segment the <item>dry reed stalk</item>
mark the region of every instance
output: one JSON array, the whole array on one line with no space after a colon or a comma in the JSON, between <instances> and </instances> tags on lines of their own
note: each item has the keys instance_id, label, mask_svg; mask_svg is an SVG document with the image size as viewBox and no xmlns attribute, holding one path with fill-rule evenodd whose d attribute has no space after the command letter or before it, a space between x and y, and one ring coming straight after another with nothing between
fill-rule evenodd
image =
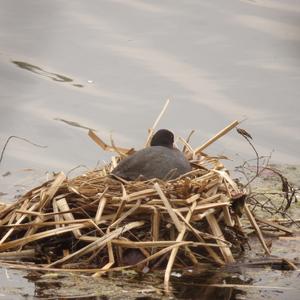
<instances>
[{"instance_id":1,"label":"dry reed stalk","mask_svg":"<svg viewBox=\"0 0 300 300\"><path fill-rule=\"evenodd\" d=\"M220 176L217 176L217 177L206 184L205 188L207 192L205 193L209 196L212 196L216 193L208 194L211 189L216 187L217 185L217 189L218 188L222 181L221 179L220 181Z\"/></svg>"},{"instance_id":2,"label":"dry reed stalk","mask_svg":"<svg viewBox=\"0 0 300 300\"><path fill-rule=\"evenodd\" d=\"M230 227L233 227L235 224L231 216L231 214L229 210L228 206L224 207L223 208L223 212L225 224Z\"/></svg>"},{"instance_id":3,"label":"dry reed stalk","mask_svg":"<svg viewBox=\"0 0 300 300\"><path fill-rule=\"evenodd\" d=\"M31 226L31 228L30 226L24 236L24 238L32 236L37 230L38 230L39 226ZM32 223L35 224L39 223L44 222L45 218L44 216L40 215L41 216L36 216L36 217ZM19 246L20 251L25 244L25 242L19 245Z\"/></svg>"},{"instance_id":4,"label":"dry reed stalk","mask_svg":"<svg viewBox=\"0 0 300 300\"><path fill-rule=\"evenodd\" d=\"M224 183L223 181L226 191L228 197L231 198L231 193L229 189L229 186L226 180L224 180Z\"/></svg>"},{"instance_id":5,"label":"dry reed stalk","mask_svg":"<svg viewBox=\"0 0 300 300\"><path fill-rule=\"evenodd\" d=\"M280 240L293 241L294 240L299 241L300 240L300 236L280 236L279 239Z\"/></svg>"},{"instance_id":6,"label":"dry reed stalk","mask_svg":"<svg viewBox=\"0 0 300 300\"><path fill-rule=\"evenodd\" d=\"M225 224L230 227L233 227L235 224L234 220L232 218L231 213L228 206L224 206L226 207L223 207L223 212ZM227 202L228 204L229 200L223 193L221 196L221 201L226 202Z\"/></svg>"},{"instance_id":7,"label":"dry reed stalk","mask_svg":"<svg viewBox=\"0 0 300 300\"><path fill-rule=\"evenodd\" d=\"M142 226L145 223L142 221L135 221L137 222L132 222L114 230L99 238L95 241L91 243L77 251L71 254L48 265L47 267L51 267L55 265L61 264L73 258L78 258L90 252L95 250L103 245L107 244L110 241L118 236L122 233L124 233L134 228Z\"/></svg>"},{"instance_id":8,"label":"dry reed stalk","mask_svg":"<svg viewBox=\"0 0 300 300\"><path fill-rule=\"evenodd\" d=\"M51 221L35 223L31 222L30 223L18 224L4 225L0 225L0 228L26 228L34 226L43 227L59 225L78 224L78 223L91 222L91 219L76 219L78 220L68 221Z\"/></svg>"},{"instance_id":9,"label":"dry reed stalk","mask_svg":"<svg viewBox=\"0 0 300 300\"><path fill-rule=\"evenodd\" d=\"M185 246L184 248L185 254L188 258L189 256L189 258L193 264L194 265L198 265L199 263L196 257L188 246Z\"/></svg>"},{"instance_id":10,"label":"dry reed stalk","mask_svg":"<svg viewBox=\"0 0 300 300\"><path fill-rule=\"evenodd\" d=\"M138 209L141 203L141 200L138 200L134 206L132 207L120 217L120 218L113 222L112 220L112 224L108 227L109 229L113 228L117 226L124 220L129 216L135 211Z\"/></svg>"},{"instance_id":11,"label":"dry reed stalk","mask_svg":"<svg viewBox=\"0 0 300 300\"><path fill-rule=\"evenodd\" d=\"M21 218L22 215L26 215L38 217L42 216L43 215L39 212L30 211L22 210L16 210L16 212L15 210L16 214L20 215Z\"/></svg>"},{"instance_id":12,"label":"dry reed stalk","mask_svg":"<svg viewBox=\"0 0 300 300\"><path fill-rule=\"evenodd\" d=\"M63 182L66 178L65 174L62 172L60 172L56 177L49 188L48 187L46 191L41 192L40 200L39 205L39 211L40 211L47 205L49 201L51 201L55 194L62 184Z\"/></svg>"},{"instance_id":13,"label":"dry reed stalk","mask_svg":"<svg viewBox=\"0 0 300 300\"><path fill-rule=\"evenodd\" d=\"M243 225L242 225L240 217L237 215L233 215L233 220L234 218L235 226L241 231L239 232L243 232Z\"/></svg>"},{"instance_id":14,"label":"dry reed stalk","mask_svg":"<svg viewBox=\"0 0 300 300\"><path fill-rule=\"evenodd\" d=\"M0 213L6 209L8 209L6 208L10 205L2 202L0 202Z\"/></svg>"},{"instance_id":15,"label":"dry reed stalk","mask_svg":"<svg viewBox=\"0 0 300 300\"><path fill-rule=\"evenodd\" d=\"M255 231L256 231L258 237L266 253L269 255L271 254L269 248L267 246L260 229L256 222L254 217L251 212L248 206L249 205L245 203L244 208L244 212L245 210L246 215Z\"/></svg>"},{"instance_id":16,"label":"dry reed stalk","mask_svg":"<svg viewBox=\"0 0 300 300\"><path fill-rule=\"evenodd\" d=\"M155 247L159 248L166 247L173 245L182 245L182 241L155 241L153 242L149 241L145 241L137 242L126 240L114 239L110 242L115 245L121 246L127 248L150 248ZM188 246L191 247L207 246L212 247L220 247L219 245L211 243L199 242L195 242L189 241Z\"/></svg>"},{"instance_id":17,"label":"dry reed stalk","mask_svg":"<svg viewBox=\"0 0 300 300\"><path fill-rule=\"evenodd\" d=\"M118 220L118 219L122 213L126 205L126 201L124 198L118 206L117 212L115 214L112 220L112 224L113 223Z\"/></svg>"},{"instance_id":18,"label":"dry reed stalk","mask_svg":"<svg viewBox=\"0 0 300 300\"><path fill-rule=\"evenodd\" d=\"M195 132L195 130L192 130L189 134L187 138L185 140L187 144L188 144L191 138L191 137ZM185 148L184 146L182 152L184 153L186 149Z\"/></svg>"},{"instance_id":19,"label":"dry reed stalk","mask_svg":"<svg viewBox=\"0 0 300 300\"><path fill-rule=\"evenodd\" d=\"M155 207L159 206L163 206L164 204L162 200L160 199L155 199L148 201L147 204L150 208L150 206L155 206ZM176 205L183 206L187 204L186 200L180 199L169 199L169 200L172 205Z\"/></svg>"},{"instance_id":20,"label":"dry reed stalk","mask_svg":"<svg viewBox=\"0 0 300 300\"><path fill-rule=\"evenodd\" d=\"M185 200L186 204L191 204L197 200L201 199L200 198L200 195L198 194L194 194L196 195L193 195L187 199Z\"/></svg>"},{"instance_id":21,"label":"dry reed stalk","mask_svg":"<svg viewBox=\"0 0 300 300\"><path fill-rule=\"evenodd\" d=\"M213 171L217 173L222 177L223 177L228 184L232 187L235 192L239 192L240 191L236 183L234 182L226 171L215 170Z\"/></svg>"},{"instance_id":22,"label":"dry reed stalk","mask_svg":"<svg viewBox=\"0 0 300 300\"><path fill-rule=\"evenodd\" d=\"M84 195L84 194L80 192L74 187L69 184L68 185L68 189L69 191L74 193L74 194L78 195L83 198L87 200L89 200L89 198Z\"/></svg>"},{"instance_id":23,"label":"dry reed stalk","mask_svg":"<svg viewBox=\"0 0 300 300\"><path fill-rule=\"evenodd\" d=\"M170 102L170 101L171 100L167 99L165 104L160 113L156 119L153 125L149 130L148 136L145 144L145 148L149 146L151 138L152 138L153 134L154 131L160 120L167 108Z\"/></svg>"},{"instance_id":24,"label":"dry reed stalk","mask_svg":"<svg viewBox=\"0 0 300 300\"><path fill-rule=\"evenodd\" d=\"M13 233L14 229L15 228L11 228L2 238L0 241L0 248L1 250L1 245L3 245L3 244L9 236ZM28 215L23 215L23 216L19 218L17 222L15 223L16 225L21 223L27 216ZM37 208L39 204L38 203L34 203L36 204L33 204L31 208L29 208L29 211L32 211Z\"/></svg>"},{"instance_id":25,"label":"dry reed stalk","mask_svg":"<svg viewBox=\"0 0 300 300\"><path fill-rule=\"evenodd\" d=\"M10 241L2 244L0 246L0 252L9 249L22 246L24 245L38 240L57 235L61 235L67 232L73 231L74 229L78 229L83 228L88 226L89 224L88 222L80 224L69 226L67 227L54 229L38 233L32 234L34 235L24 237L19 239Z\"/></svg>"},{"instance_id":26,"label":"dry reed stalk","mask_svg":"<svg viewBox=\"0 0 300 300\"><path fill-rule=\"evenodd\" d=\"M153 206L152 223L152 239L153 241L157 241L159 240L160 226L160 214L158 209L154 207Z\"/></svg>"},{"instance_id":27,"label":"dry reed stalk","mask_svg":"<svg viewBox=\"0 0 300 300\"><path fill-rule=\"evenodd\" d=\"M128 195L128 199L127 201L129 202L148 197L155 195L156 195L156 191L153 189L145 189L145 190L137 192L132 193Z\"/></svg>"},{"instance_id":28,"label":"dry reed stalk","mask_svg":"<svg viewBox=\"0 0 300 300\"><path fill-rule=\"evenodd\" d=\"M17 251L13 251L0 253L0 259L7 260L20 260L26 258L34 258L36 254L36 253L35 249L26 249L28 250Z\"/></svg>"},{"instance_id":29,"label":"dry reed stalk","mask_svg":"<svg viewBox=\"0 0 300 300\"><path fill-rule=\"evenodd\" d=\"M211 214L214 214L215 213L215 209L211 208L204 211L205 212L196 215L192 217L192 221L200 221L206 217L207 216Z\"/></svg>"},{"instance_id":30,"label":"dry reed stalk","mask_svg":"<svg viewBox=\"0 0 300 300\"><path fill-rule=\"evenodd\" d=\"M217 201L221 199L221 195L223 194L215 194L215 195L205 198L201 198L200 203L200 204L204 204L214 202L219 202Z\"/></svg>"},{"instance_id":31,"label":"dry reed stalk","mask_svg":"<svg viewBox=\"0 0 300 300\"><path fill-rule=\"evenodd\" d=\"M201 232L193 227L188 221L187 223L185 219L178 211L177 213L180 218L194 235L198 241L199 240L202 243L205 249L209 254L214 261L216 263L219 265L224 265L225 263L211 247L212 244L206 243L203 237L204 237L212 239L219 240L226 244L226 242L225 240L207 233ZM213 245L216 246L220 247L220 245Z\"/></svg>"},{"instance_id":32,"label":"dry reed stalk","mask_svg":"<svg viewBox=\"0 0 300 300\"><path fill-rule=\"evenodd\" d=\"M64 225L61 226L59 223L61 220L61 218L59 214L56 214L59 212L57 205L56 199L54 198L52 202L52 204L53 212L56 213L54 216L54 221L58 223L55 226L56 228L63 227Z\"/></svg>"},{"instance_id":33,"label":"dry reed stalk","mask_svg":"<svg viewBox=\"0 0 300 300\"><path fill-rule=\"evenodd\" d=\"M211 230L214 235L223 239L225 239L224 238L223 234L215 217L214 214L210 214L206 216L206 218L210 226ZM235 261L232 254L230 249L226 244L224 245L224 243L218 240L217 239L217 243L221 246L225 246L226 247L220 247L220 250L223 256L226 263L232 263Z\"/></svg>"},{"instance_id":34,"label":"dry reed stalk","mask_svg":"<svg viewBox=\"0 0 300 300\"><path fill-rule=\"evenodd\" d=\"M169 283L171 272L177 253L179 249L177 246L176 248L172 249L165 272L164 281L164 286L167 291L169 290ZM176 239L176 242L181 242L183 239L186 232L187 228L186 226L181 226L182 228L178 235ZM185 220L188 224L189 223L195 208L197 204L198 203L194 202L190 210L187 214L185 218Z\"/></svg>"},{"instance_id":35,"label":"dry reed stalk","mask_svg":"<svg viewBox=\"0 0 300 300\"><path fill-rule=\"evenodd\" d=\"M196 154L200 153L210 145L220 138L226 134L231 130L236 127L239 123L240 122L236 120L223 129L201 146L195 149L194 152Z\"/></svg>"},{"instance_id":36,"label":"dry reed stalk","mask_svg":"<svg viewBox=\"0 0 300 300\"><path fill-rule=\"evenodd\" d=\"M186 140L181 137L178 138L178 139L184 146L183 150L182 151L183 153L188 152L190 152L186 154L190 154L193 155L194 151L193 149Z\"/></svg>"},{"instance_id":37,"label":"dry reed stalk","mask_svg":"<svg viewBox=\"0 0 300 300\"><path fill-rule=\"evenodd\" d=\"M106 265L102 267L102 270L107 270L111 268L114 264L115 263L115 259L114 257L112 245L111 241L108 241L106 244L108 251L109 261Z\"/></svg>"},{"instance_id":38,"label":"dry reed stalk","mask_svg":"<svg viewBox=\"0 0 300 300\"><path fill-rule=\"evenodd\" d=\"M101 219L103 212L107 202L107 198L103 197L105 198L100 199L98 207L95 218L95 222L98 223Z\"/></svg>"},{"instance_id":39,"label":"dry reed stalk","mask_svg":"<svg viewBox=\"0 0 300 300\"><path fill-rule=\"evenodd\" d=\"M197 205L195 208L195 212L204 211L205 211L212 208L222 208L230 205L230 202L221 202L219 203L210 203ZM181 208L175 209L176 211L185 212L189 211L189 207L185 207Z\"/></svg>"},{"instance_id":40,"label":"dry reed stalk","mask_svg":"<svg viewBox=\"0 0 300 300\"><path fill-rule=\"evenodd\" d=\"M294 231L286 227L279 224L277 224L273 222L260 218L256 216L254 216L257 222L265 224L269 226L277 229L292 235L294 232Z\"/></svg>"},{"instance_id":41,"label":"dry reed stalk","mask_svg":"<svg viewBox=\"0 0 300 300\"><path fill-rule=\"evenodd\" d=\"M5 205L5 206L0 212L0 217L1 221L0 224L4 224L7 223L2 221L4 221L3 219L5 215L6 217L9 213L13 213L15 209L21 205L22 205L23 202L28 200L29 199L33 200L35 194L40 192L41 188L42 187L48 184L48 182L47 182L45 183L44 183L40 186L31 190L24 195L17 201L12 204ZM32 197L29 196L33 195L32 196Z\"/></svg>"},{"instance_id":42,"label":"dry reed stalk","mask_svg":"<svg viewBox=\"0 0 300 300\"><path fill-rule=\"evenodd\" d=\"M145 264L155 259L160 257L169 252L174 248L176 247L189 245L192 243L190 242L182 242L179 244L177 244L169 246L149 256L143 260L133 265L124 266L122 267L118 267L110 269L109 270L109 271L121 271L130 268L136 267L140 265ZM101 276L101 274L103 274L107 272L108 270L104 270L100 269L102 270L99 270L91 276L96 277Z\"/></svg>"},{"instance_id":43,"label":"dry reed stalk","mask_svg":"<svg viewBox=\"0 0 300 300\"><path fill-rule=\"evenodd\" d=\"M110 133L110 136L111 146L114 150L120 157L121 159L126 157L127 156L128 156L127 152L124 153L119 150L115 145L114 141L112 137L112 133Z\"/></svg>"},{"instance_id":44,"label":"dry reed stalk","mask_svg":"<svg viewBox=\"0 0 300 300\"><path fill-rule=\"evenodd\" d=\"M131 149L118 147L113 147L108 145L104 142L96 135L94 131L90 130L88 132L88 136L98 145L105 151L117 152L116 151L116 149L118 153L123 153L121 154L126 155L133 154L134 153L134 149L132 147Z\"/></svg>"},{"instance_id":45,"label":"dry reed stalk","mask_svg":"<svg viewBox=\"0 0 300 300\"><path fill-rule=\"evenodd\" d=\"M300 269L291 261L287 259L284 259L283 257L283 262L287 265L288 265L290 270L299 271Z\"/></svg>"},{"instance_id":46,"label":"dry reed stalk","mask_svg":"<svg viewBox=\"0 0 300 300\"><path fill-rule=\"evenodd\" d=\"M57 207L60 212L69 211L70 209L68 204L66 200L66 198L63 198L57 201L56 202ZM68 221L74 221L75 219L72 213L68 212L70 213L65 213L62 215L65 220ZM77 239L82 235L80 230L79 229L75 229L72 231L74 235Z\"/></svg>"},{"instance_id":47,"label":"dry reed stalk","mask_svg":"<svg viewBox=\"0 0 300 300\"><path fill-rule=\"evenodd\" d=\"M8 224L12 224L14 220L14 216L17 222L20 218L21 218L23 214L20 212L18 215L18 210L15 210L16 214L13 214L13 217L9 220ZM29 204L29 199L27 199L21 204L20 211L26 210L28 208ZM31 212L33 212L32 210Z\"/></svg>"},{"instance_id":48,"label":"dry reed stalk","mask_svg":"<svg viewBox=\"0 0 300 300\"><path fill-rule=\"evenodd\" d=\"M16 209L10 214L6 217L9 217L8 220L7 224L10 225L11 223L12 225L15 220L18 221L22 216L23 215L22 212L19 212L18 209L14 208ZM20 203L21 207L20 206L20 210L26 210L30 204L29 203L29 199L25 199L24 201ZM5 224L4 222L3 224Z\"/></svg>"},{"instance_id":49,"label":"dry reed stalk","mask_svg":"<svg viewBox=\"0 0 300 300\"><path fill-rule=\"evenodd\" d=\"M10 211L12 212L8 212L5 217L2 218L0 222L0 226L6 224L8 224L10 220L12 217L13 215L13 219L15 217L14 212L15 211Z\"/></svg>"},{"instance_id":50,"label":"dry reed stalk","mask_svg":"<svg viewBox=\"0 0 300 300\"><path fill-rule=\"evenodd\" d=\"M161 189L158 183L156 183L155 182L154 187L164 204L171 218L174 223L175 227L177 228L178 232L181 232L182 228L182 225L179 220L173 209L170 204L168 200Z\"/></svg>"},{"instance_id":51,"label":"dry reed stalk","mask_svg":"<svg viewBox=\"0 0 300 300\"><path fill-rule=\"evenodd\" d=\"M216 194L218 190L221 183L220 179L219 181L218 179L217 181L215 181L213 185L211 185L206 189L208 189L206 193L207 197L210 197Z\"/></svg>"},{"instance_id":52,"label":"dry reed stalk","mask_svg":"<svg viewBox=\"0 0 300 300\"><path fill-rule=\"evenodd\" d=\"M132 266L127 266L130 267L134 267L140 265L140 264L144 264L162 256L163 255L171 251L175 248L181 247L188 246L192 244L192 242L184 241L181 242L167 247L166 247L141 261Z\"/></svg>"}]
</instances>

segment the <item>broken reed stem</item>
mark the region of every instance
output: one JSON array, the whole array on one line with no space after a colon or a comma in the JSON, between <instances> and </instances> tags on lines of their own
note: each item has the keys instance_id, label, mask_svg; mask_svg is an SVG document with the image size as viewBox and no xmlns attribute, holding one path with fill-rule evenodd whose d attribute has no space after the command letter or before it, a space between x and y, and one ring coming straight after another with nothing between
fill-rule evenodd
<instances>
[{"instance_id":1,"label":"broken reed stem","mask_svg":"<svg viewBox=\"0 0 300 300\"><path fill-rule=\"evenodd\" d=\"M54 229L43 232L38 233L15 240L10 241L5 243L5 244L0 245L0 252L12 248L20 246L24 246L25 244L45 238L57 235L61 235L67 232L73 231L74 229L78 229L86 227L90 223L86 222L81 224L69 226L67 227Z\"/></svg>"},{"instance_id":2,"label":"broken reed stem","mask_svg":"<svg viewBox=\"0 0 300 300\"><path fill-rule=\"evenodd\" d=\"M116 152L122 153L124 155L128 155L134 153L134 149L132 147L131 149L118 147L109 146L98 137L93 130L89 129L88 134L89 137L99 146L105 151Z\"/></svg>"},{"instance_id":3,"label":"broken reed stem","mask_svg":"<svg viewBox=\"0 0 300 300\"><path fill-rule=\"evenodd\" d=\"M136 204L126 212L118 219L114 222L108 227L110 229L116 227L118 225L129 216L135 211L138 209L141 203L141 200L138 200Z\"/></svg>"},{"instance_id":4,"label":"broken reed stem","mask_svg":"<svg viewBox=\"0 0 300 300\"><path fill-rule=\"evenodd\" d=\"M165 291L169 291L169 283L171 272L177 253L179 249L178 247L175 247L172 251L169 258L167 266L165 271L164 282L164 288L167 290ZM194 202L190 210L187 214L185 218L185 220L188 224L192 216L194 210L197 204L198 203ZM186 232L187 227L185 225L181 230L176 239L176 242L181 242L183 239Z\"/></svg>"},{"instance_id":5,"label":"broken reed stem","mask_svg":"<svg viewBox=\"0 0 300 300\"><path fill-rule=\"evenodd\" d=\"M163 247L167 247L171 245L178 245L178 246L182 245L182 241L148 241L142 242L144 241L139 242L129 241L117 239L114 239L111 241L113 245L122 246L126 248L131 248L135 249L140 248L148 248L157 247L161 248ZM203 242L195 242L189 241L188 244L189 247L195 247L204 246L215 247L219 248L220 246L216 244ZM226 246L221 246L224 247Z\"/></svg>"},{"instance_id":6,"label":"broken reed stem","mask_svg":"<svg viewBox=\"0 0 300 300\"><path fill-rule=\"evenodd\" d=\"M183 139L187 145L184 145L184 146L182 150L183 154L184 153L186 152L186 148L189 146L190 147L189 151L191 151L191 149L193 154L194 152L193 150L189 144L190 139L193 134L194 134L195 130L192 130L189 134L187 138L185 139Z\"/></svg>"},{"instance_id":7,"label":"broken reed stem","mask_svg":"<svg viewBox=\"0 0 300 300\"><path fill-rule=\"evenodd\" d=\"M98 207L95 218L95 222L98 223L101 219L101 217L103 213L105 206L107 202L107 200L104 196L104 198L100 199Z\"/></svg>"},{"instance_id":8,"label":"broken reed stem","mask_svg":"<svg viewBox=\"0 0 300 300\"><path fill-rule=\"evenodd\" d=\"M57 224L54 226L57 228L61 227L60 224L57 223L60 222L61 218L59 214L55 214L54 217L54 219ZM55 197L52 202L53 211L54 213L58 213L59 211L57 205Z\"/></svg>"},{"instance_id":9,"label":"broken reed stem","mask_svg":"<svg viewBox=\"0 0 300 300\"><path fill-rule=\"evenodd\" d=\"M159 240L160 224L160 214L158 209L154 207L153 209L152 220L152 240L155 241Z\"/></svg>"},{"instance_id":10,"label":"broken reed stem","mask_svg":"<svg viewBox=\"0 0 300 300\"><path fill-rule=\"evenodd\" d=\"M46 267L52 267L52 266L61 264L73 258L78 258L90 252L95 250L113 239L123 233L127 232L127 231L140 226L144 225L144 221L135 221L137 222L132 222L121 227L99 238L95 241L77 251L50 264Z\"/></svg>"},{"instance_id":11,"label":"broken reed stem","mask_svg":"<svg viewBox=\"0 0 300 300\"><path fill-rule=\"evenodd\" d=\"M256 216L254 216L257 222L265 224L269 226L277 229L291 235L295 232L294 231L286 227L279 224L274 223L274 222L263 219Z\"/></svg>"},{"instance_id":12,"label":"broken reed stem","mask_svg":"<svg viewBox=\"0 0 300 300\"><path fill-rule=\"evenodd\" d=\"M206 220L207 220L210 226L212 233L216 236L222 239L224 239L224 238L223 234L215 217L214 214L210 214L206 216ZM226 263L232 263L235 261L231 252L230 248L220 240L217 240L217 242L220 246L224 246L225 247L220 247L220 250Z\"/></svg>"},{"instance_id":13,"label":"broken reed stem","mask_svg":"<svg viewBox=\"0 0 300 300\"><path fill-rule=\"evenodd\" d=\"M203 233L196 229L188 222L186 222L184 217L179 213L178 212L178 216L182 219L185 224L191 231L197 239L198 240L203 243L205 244L204 247L210 256L214 261L216 263L221 266L225 264L223 260L219 257L214 250L210 248L212 244L207 243L205 243L205 241L203 237L201 236L206 236L204 237L209 238L223 241L226 245L226 241L217 237L211 235L207 233ZM215 246L221 247L220 246L220 245L213 244Z\"/></svg>"},{"instance_id":14,"label":"broken reed stem","mask_svg":"<svg viewBox=\"0 0 300 300\"><path fill-rule=\"evenodd\" d=\"M63 182L66 178L65 174L62 172L60 172L56 177L49 188L43 192L42 192L40 197L41 199L39 205L39 211L43 211L41 210L47 205L49 201L51 201L57 191L60 187Z\"/></svg>"},{"instance_id":15,"label":"broken reed stem","mask_svg":"<svg viewBox=\"0 0 300 300\"><path fill-rule=\"evenodd\" d=\"M7 260L20 260L26 258L34 258L36 254L36 253L35 249L27 249L29 250L13 251L0 253L0 259Z\"/></svg>"},{"instance_id":16,"label":"broken reed stem","mask_svg":"<svg viewBox=\"0 0 300 300\"><path fill-rule=\"evenodd\" d=\"M63 198L57 201L56 202L57 207L59 211L63 212L64 211L69 211L70 209L67 202L65 198ZM65 220L68 221L74 221L75 219L72 213L68 212L69 213L65 213L62 215ZM72 231L74 235L77 239L81 236L81 233L79 229L76 229Z\"/></svg>"},{"instance_id":17,"label":"broken reed stem","mask_svg":"<svg viewBox=\"0 0 300 300\"><path fill-rule=\"evenodd\" d=\"M109 240L106 244L108 251L109 262L101 269L103 270L107 270L109 269L114 265L115 261L114 255L113 253L112 242L110 241Z\"/></svg>"},{"instance_id":18,"label":"broken reed stem","mask_svg":"<svg viewBox=\"0 0 300 300\"><path fill-rule=\"evenodd\" d=\"M165 104L163 108L155 121L153 125L149 130L148 136L145 144L145 148L149 146L150 145L150 141L153 135L153 133L160 120L167 108L170 102L170 101L171 100L167 99Z\"/></svg>"},{"instance_id":19,"label":"broken reed stem","mask_svg":"<svg viewBox=\"0 0 300 300\"><path fill-rule=\"evenodd\" d=\"M256 231L258 237L266 253L269 255L271 254L269 249L266 244L260 229L255 220L255 219L250 210L247 203L246 202L244 206L244 210L246 214L246 215L255 231Z\"/></svg>"},{"instance_id":20,"label":"broken reed stem","mask_svg":"<svg viewBox=\"0 0 300 300\"><path fill-rule=\"evenodd\" d=\"M231 130L236 127L239 123L240 122L236 120L223 129L201 146L195 149L194 152L195 154L199 154L200 153L210 145L220 138L226 134Z\"/></svg>"},{"instance_id":21,"label":"broken reed stem","mask_svg":"<svg viewBox=\"0 0 300 300\"><path fill-rule=\"evenodd\" d=\"M155 182L154 187L164 204L172 220L178 231L179 232L181 232L182 228L182 225L179 220L176 214L172 208L168 200L161 189L158 183L156 183Z\"/></svg>"},{"instance_id":22,"label":"broken reed stem","mask_svg":"<svg viewBox=\"0 0 300 300\"><path fill-rule=\"evenodd\" d=\"M1 250L1 246L13 232L14 230L14 228L11 228L2 238L0 241L0 248ZM21 224L21 223L27 216L28 215L23 215L23 216L19 218L19 220L15 223L16 225ZM36 204L33 204L31 208L30 207L29 211L32 211L37 208L39 204L38 203L34 203Z\"/></svg>"}]
</instances>

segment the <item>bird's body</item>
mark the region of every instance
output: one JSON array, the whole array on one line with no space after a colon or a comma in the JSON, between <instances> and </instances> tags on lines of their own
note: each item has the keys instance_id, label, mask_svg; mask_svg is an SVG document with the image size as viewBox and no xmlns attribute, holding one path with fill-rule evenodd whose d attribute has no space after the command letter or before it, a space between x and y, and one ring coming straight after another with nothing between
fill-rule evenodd
<instances>
[{"instance_id":1,"label":"bird's body","mask_svg":"<svg viewBox=\"0 0 300 300\"><path fill-rule=\"evenodd\" d=\"M187 172L191 171L191 166L181 151L173 147L174 136L169 130L160 130L152 137L151 146L138 151L134 154L123 159L111 173L127 180L146 179L158 178L159 179L173 179Z\"/></svg>"}]
</instances>

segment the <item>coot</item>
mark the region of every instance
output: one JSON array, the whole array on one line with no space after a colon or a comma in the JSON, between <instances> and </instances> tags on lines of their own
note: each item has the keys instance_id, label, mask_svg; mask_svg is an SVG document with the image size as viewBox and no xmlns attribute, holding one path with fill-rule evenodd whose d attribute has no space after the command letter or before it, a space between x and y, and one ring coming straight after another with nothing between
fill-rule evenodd
<instances>
[{"instance_id":1,"label":"coot","mask_svg":"<svg viewBox=\"0 0 300 300\"><path fill-rule=\"evenodd\" d=\"M138 151L134 154L123 159L111 173L127 180L132 180L141 179L145 180L154 178L165 179L173 179L192 170L190 164L181 151L173 147L174 139L173 133L165 129L161 129L155 133L151 140L150 147Z\"/></svg>"}]
</instances>

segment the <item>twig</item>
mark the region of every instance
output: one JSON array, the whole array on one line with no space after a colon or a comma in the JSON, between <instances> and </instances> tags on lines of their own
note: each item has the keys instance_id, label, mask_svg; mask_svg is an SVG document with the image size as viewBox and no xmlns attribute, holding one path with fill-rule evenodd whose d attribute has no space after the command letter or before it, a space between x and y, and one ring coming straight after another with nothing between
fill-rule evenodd
<instances>
[{"instance_id":1,"label":"twig","mask_svg":"<svg viewBox=\"0 0 300 300\"><path fill-rule=\"evenodd\" d=\"M259 174L259 155L256 149L253 144L250 140L251 138L252 140L252 136L243 129L239 128L236 128L236 130L249 144L255 153L256 157L256 173L254 177L248 181L249 182L245 185L245 189Z\"/></svg>"},{"instance_id":2,"label":"twig","mask_svg":"<svg viewBox=\"0 0 300 300\"><path fill-rule=\"evenodd\" d=\"M45 148L49 147L47 146L41 145L34 143L27 139L22 137L16 136L12 135L14 136L7 137L9 138L7 139L1 152L0 159L0 165L3 159L4 153L8 144L10 140L14 138L17 139L24 141L36 147Z\"/></svg>"},{"instance_id":3,"label":"twig","mask_svg":"<svg viewBox=\"0 0 300 300\"><path fill-rule=\"evenodd\" d=\"M153 125L149 130L148 136L146 142L145 147L149 146L151 138L152 138L153 134L154 131L157 125L161 118L168 106L170 101L168 98L163 108L155 121Z\"/></svg>"}]
</instances>

